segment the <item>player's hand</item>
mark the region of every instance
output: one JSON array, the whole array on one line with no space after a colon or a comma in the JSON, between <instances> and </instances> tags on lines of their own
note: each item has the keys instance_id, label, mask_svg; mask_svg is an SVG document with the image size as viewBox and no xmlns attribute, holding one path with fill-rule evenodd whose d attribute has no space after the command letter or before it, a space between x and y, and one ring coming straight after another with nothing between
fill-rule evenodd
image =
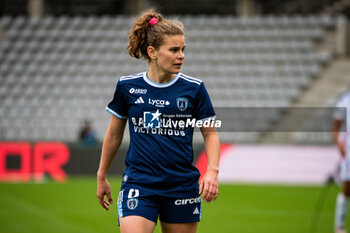
<instances>
[{"instance_id":1,"label":"player's hand","mask_svg":"<svg viewBox=\"0 0 350 233\"><path fill-rule=\"evenodd\" d=\"M98 200L100 204L104 209L109 210L110 204L113 204L113 200L111 194L111 190L110 185L107 180L106 178L100 179L98 177L97 182L97 194ZM105 196L107 196L108 202L105 197Z\"/></svg>"},{"instance_id":2,"label":"player's hand","mask_svg":"<svg viewBox=\"0 0 350 233\"><path fill-rule=\"evenodd\" d=\"M207 202L215 201L218 195L218 170L216 169L210 169L208 168L200 183L199 192L199 194L203 194L203 199Z\"/></svg>"}]
</instances>

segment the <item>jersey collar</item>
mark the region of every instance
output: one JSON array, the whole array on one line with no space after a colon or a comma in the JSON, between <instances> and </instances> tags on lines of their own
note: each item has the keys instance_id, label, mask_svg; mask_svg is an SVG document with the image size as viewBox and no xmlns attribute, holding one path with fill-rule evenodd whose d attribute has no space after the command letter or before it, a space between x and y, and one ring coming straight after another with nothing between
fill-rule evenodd
<instances>
[{"instance_id":1,"label":"jersey collar","mask_svg":"<svg viewBox=\"0 0 350 233\"><path fill-rule=\"evenodd\" d=\"M179 73L170 81L166 83L157 83L149 79L148 75L147 77L147 72L144 72L143 74L143 78L145 81L146 82L150 85L158 88L163 88L168 87L175 83L179 78L180 73Z\"/></svg>"}]
</instances>

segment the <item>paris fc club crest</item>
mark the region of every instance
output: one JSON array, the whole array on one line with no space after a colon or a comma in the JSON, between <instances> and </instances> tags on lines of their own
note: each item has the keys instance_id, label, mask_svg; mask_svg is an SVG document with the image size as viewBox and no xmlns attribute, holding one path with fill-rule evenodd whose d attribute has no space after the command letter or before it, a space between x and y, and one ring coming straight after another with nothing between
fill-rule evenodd
<instances>
[{"instance_id":1,"label":"paris fc club crest","mask_svg":"<svg viewBox=\"0 0 350 233\"><path fill-rule=\"evenodd\" d=\"M136 198L132 198L127 200L127 205L130 210L132 210L136 209L136 208L138 204L138 199Z\"/></svg>"},{"instance_id":2,"label":"paris fc club crest","mask_svg":"<svg viewBox=\"0 0 350 233\"><path fill-rule=\"evenodd\" d=\"M186 110L188 105L188 101L187 98L181 97L176 99L177 106L180 111L184 111Z\"/></svg>"}]
</instances>

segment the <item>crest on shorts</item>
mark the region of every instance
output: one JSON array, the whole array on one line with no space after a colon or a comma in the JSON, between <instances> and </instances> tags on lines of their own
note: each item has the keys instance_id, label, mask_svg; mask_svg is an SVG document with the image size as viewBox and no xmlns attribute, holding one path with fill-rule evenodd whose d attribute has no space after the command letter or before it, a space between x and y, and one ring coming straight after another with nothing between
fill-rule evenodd
<instances>
[{"instance_id":1,"label":"crest on shorts","mask_svg":"<svg viewBox=\"0 0 350 233\"><path fill-rule=\"evenodd\" d=\"M127 200L127 205L130 210L132 210L136 209L136 208L138 204L138 199L136 198L132 198Z\"/></svg>"},{"instance_id":2,"label":"crest on shorts","mask_svg":"<svg viewBox=\"0 0 350 233\"><path fill-rule=\"evenodd\" d=\"M177 106L180 111L184 111L186 110L188 105L188 101L187 98L181 97L176 99Z\"/></svg>"}]
</instances>

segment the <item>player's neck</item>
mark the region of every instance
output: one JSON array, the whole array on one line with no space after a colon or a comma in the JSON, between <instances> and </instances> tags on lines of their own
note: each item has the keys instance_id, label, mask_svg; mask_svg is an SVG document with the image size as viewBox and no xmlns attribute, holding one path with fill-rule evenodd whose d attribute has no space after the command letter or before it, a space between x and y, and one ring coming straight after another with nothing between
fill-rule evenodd
<instances>
[{"instance_id":1,"label":"player's neck","mask_svg":"<svg viewBox=\"0 0 350 233\"><path fill-rule=\"evenodd\" d=\"M167 83L171 81L176 75L176 74L169 73L159 70L158 67L150 66L149 65L149 70L147 73L147 77L152 81L158 83Z\"/></svg>"}]
</instances>

